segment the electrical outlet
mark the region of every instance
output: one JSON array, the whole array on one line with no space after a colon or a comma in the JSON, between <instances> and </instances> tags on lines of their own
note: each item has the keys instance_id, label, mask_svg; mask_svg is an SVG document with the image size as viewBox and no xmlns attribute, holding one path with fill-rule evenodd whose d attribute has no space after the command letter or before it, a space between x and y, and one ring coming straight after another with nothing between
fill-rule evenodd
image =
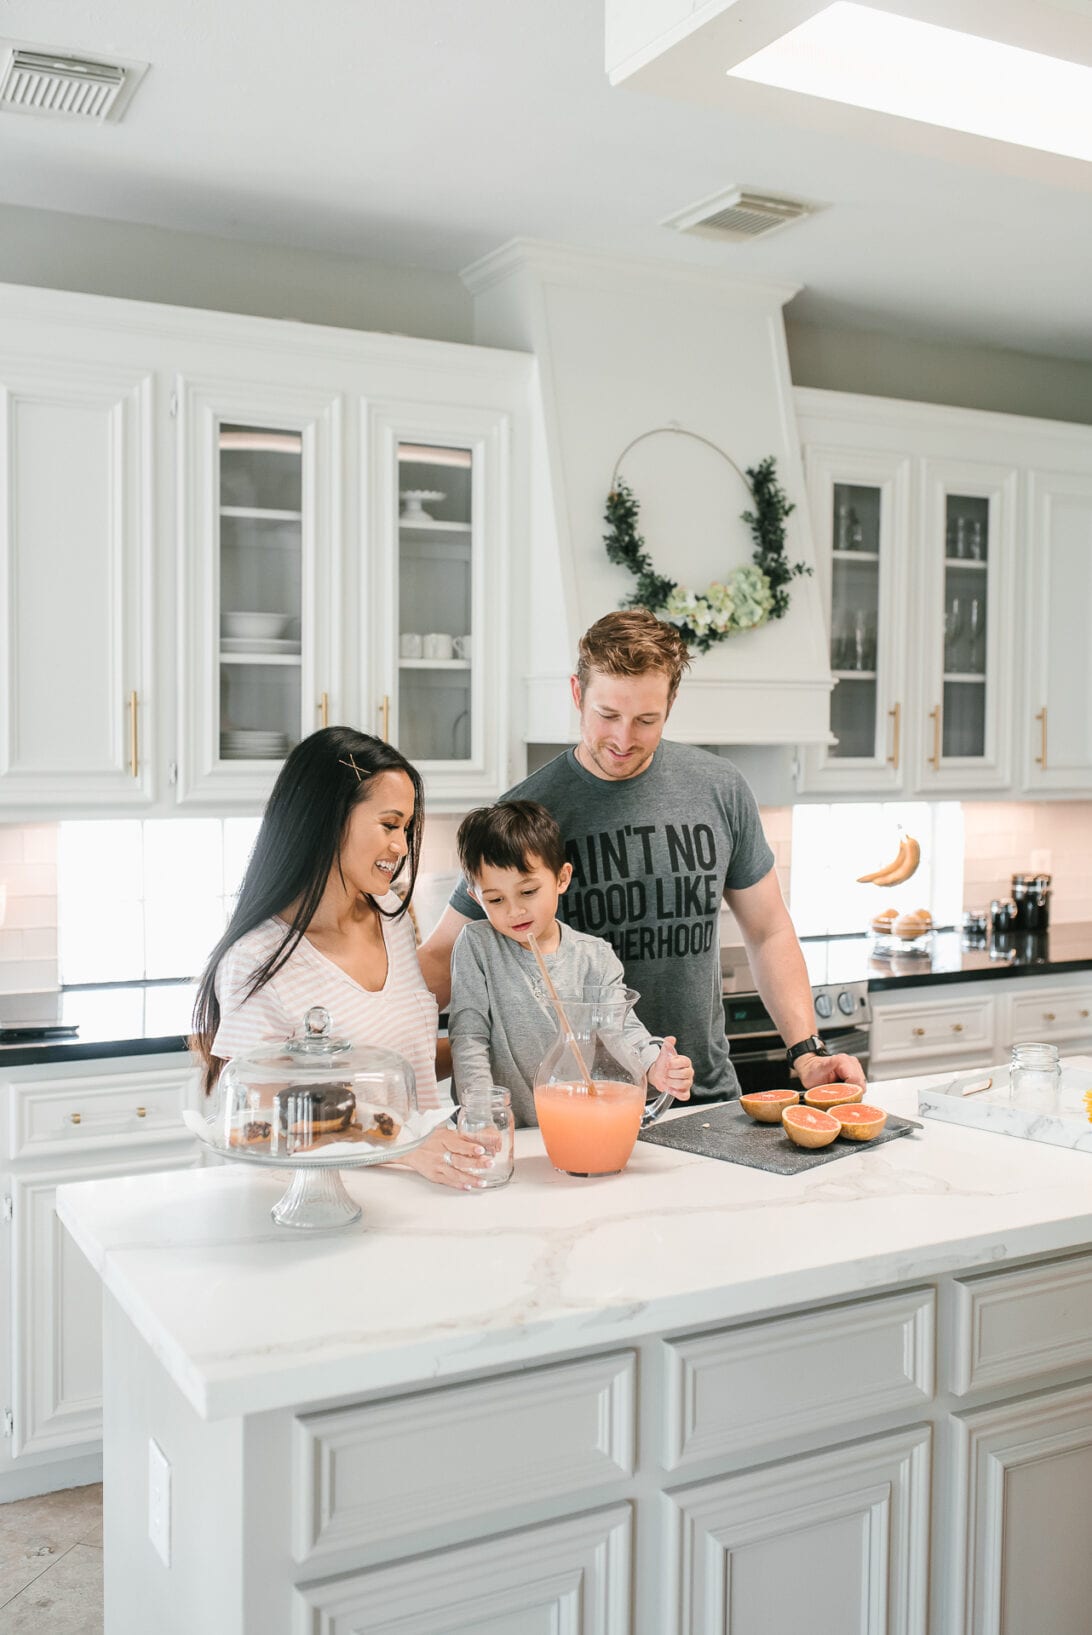
<instances>
[{"instance_id":1,"label":"electrical outlet","mask_svg":"<svg viewBox=\"0 0 1092 1635\"><path fill-rule=\"evenodd\" d=\"M149 1439L148 1456L148 1525L149 1537L157 1553L165 1566L170 1567L171 1475L171 1466L163 1451L154 1439Z\"/></svg>"}]
</instances>

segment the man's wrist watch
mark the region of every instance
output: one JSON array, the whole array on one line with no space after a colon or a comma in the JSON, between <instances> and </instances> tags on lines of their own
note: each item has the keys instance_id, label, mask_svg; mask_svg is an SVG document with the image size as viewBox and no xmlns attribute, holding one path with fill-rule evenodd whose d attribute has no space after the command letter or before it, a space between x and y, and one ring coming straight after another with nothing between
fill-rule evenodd
<instances>
[{"instance_id":1,"label":"man's wrist watch","mask_svg":"<svg viewBox=\"0 0 1092 1635\"><path fill-rule=\"evenodd\" d=\"M795 1064L796 1060L805 1055L829 1056L830 1052L820 1037L812 1035L788 1048L786 1052L787 1059L790 1065Z\"/></svg>"}]
</instances>

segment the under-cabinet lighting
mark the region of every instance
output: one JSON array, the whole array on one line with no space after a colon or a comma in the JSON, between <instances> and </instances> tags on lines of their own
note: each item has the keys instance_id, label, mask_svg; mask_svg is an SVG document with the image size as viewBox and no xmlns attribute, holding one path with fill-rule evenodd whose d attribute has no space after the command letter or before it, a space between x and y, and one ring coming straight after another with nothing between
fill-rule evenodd
<instances>
[{"instance_id":1,"label":"under-cabinet lighting","mask_svg":"<svg viewBox=\"0 0 1092 1635\"><path fill-rule=\"evenodd\" d=\"M302 437L298 433L222 428L219 437L219 446L221 450L257 452L283 452L300 453L302 449Z\"/></svg>"},{"instance_id":2,"label":"under-cabinet lighting","mask_svg":"<svg viewBox=\"0 0 1092 1635\"><path fill-rule=\"evenodd\" d=\"M730 76L1080 159L1092 161L1092 67L842 0L838 1L730 70Z\"/></svg>"},{"instance_id":3,"label":"under-cabinet lighting","mask_svg":"<svg viewBox=\"0 0 1092 1635\"><path fill-rule=\"evenodd\" d=\"M464 468L470 468L472 461L471 450L464 449L425 445L401 444L398 450L398 458L400 462L411 463L425 463L437 466Z\"/></svg>"}]
</instances>

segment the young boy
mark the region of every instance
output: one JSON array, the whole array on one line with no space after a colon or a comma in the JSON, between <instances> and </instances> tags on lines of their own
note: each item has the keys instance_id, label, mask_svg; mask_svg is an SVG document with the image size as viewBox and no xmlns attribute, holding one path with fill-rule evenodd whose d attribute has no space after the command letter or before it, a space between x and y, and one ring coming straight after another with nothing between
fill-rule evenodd
<instances>
[{"instance_id":1,"label":"young boy","mask_svg":"<svg viewBox=\"0 0 1092 1635\"><path fill-rule=\"evenodd\" d=\"M532 932L559 994L580 994L586 985L625 987L623 967L607 942L558 922L556 904L572 878L558 824L545 808L533 801L507 801L469 813L458 829L457 847L464 878L488 919L466 924L453 949L449 1026L456 1088L461 1097L475 1085L497 1084L510 1090L516 1125L536 1125L533 1091L534 1073L556 1036L557 1018L528 940ZM673 1051L674 1037L656 1042L632 1013L626 1018L625 1035L655 1088L687 1100L694 1074L690 1059Z\"/></svg>"}]
</instances>

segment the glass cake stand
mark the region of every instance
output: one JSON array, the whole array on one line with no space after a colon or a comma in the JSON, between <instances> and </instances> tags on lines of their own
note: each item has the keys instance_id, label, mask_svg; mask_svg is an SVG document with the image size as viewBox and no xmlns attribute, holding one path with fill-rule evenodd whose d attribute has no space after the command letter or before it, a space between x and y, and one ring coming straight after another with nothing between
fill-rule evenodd
<instances>
[{"instance_id":1,"label":"glass cake stand","mask_svg":"<svg viewBox=\"0 0 1092 1635\"><path fill-rule=\"evenodd\" d=\"M298 1153L291 1156L228 1146L217 1140L211 1122L199 1119L203 1129L196 1129L196 1121L188 1121L195 1134L217 1155L233 1162L290 1172L288 1188L270 1211L275 1224L299 1230L326 1231L352 1225L362 1219L362 1207L348 1194L341 1177L340 1170L361 1168L402 1158L421 1144L436 1126L448 1120L447 1112L418 1114L415 1118L416 1132L411 1136L405 1131L394 1141L383 1146L365 1147L363 1143L341 1144L341 1150L322 1149L305 1157Z\"/></svg>"}]
</instances>

